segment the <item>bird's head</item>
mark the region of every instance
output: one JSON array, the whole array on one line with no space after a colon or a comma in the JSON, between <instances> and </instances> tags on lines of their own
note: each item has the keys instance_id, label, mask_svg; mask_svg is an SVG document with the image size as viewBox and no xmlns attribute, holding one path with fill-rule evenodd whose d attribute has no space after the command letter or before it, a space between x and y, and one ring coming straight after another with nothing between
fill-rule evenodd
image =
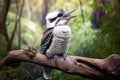
<instances>
[{"instance_id":1,"label":"bird's head","mask_svg":"<svg viewBox=\"0 0 120 80\"><path fill-rule=\"evenodd\" d=\"M59 9L54 11L47 14L46 18L47 24L47 28L51 28L59 25L67 25L67 24L71 18L72 18L76 17L74 16L69 15L76 10L74 9L67 11L62 8L63 9Z\"/></svg>"}]
</instances>

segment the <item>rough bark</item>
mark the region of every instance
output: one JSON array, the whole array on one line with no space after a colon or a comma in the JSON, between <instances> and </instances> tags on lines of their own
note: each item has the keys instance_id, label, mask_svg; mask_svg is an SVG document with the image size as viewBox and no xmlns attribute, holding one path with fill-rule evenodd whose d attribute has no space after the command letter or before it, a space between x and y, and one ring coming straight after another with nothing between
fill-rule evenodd
<instances>
[{"instance_id":1,"label":"rough bark","mask_svg":"<svg viewBox=\"0 0 120 80\"><path fill-rule=\"evenodd\" d=\"M19 50L13 50L9 52L8 56L6 56L2 61L1 59L0 68L1 70L4 66L8 66L10 65L16 67L12 64L17 64L21 62L29 62L43 66L44 65L48 66L52 68L61 70L68 73L81 76L88 78L90 78L96 80L120 80L120 56L115 54L111 55L108 57L104 59L99 59L89 58L77 56L67 56L65 60L63 58L59 58L58 61L58 65L56 66L54 61L53 59L49 59L45 56L39 53L37 53L35 49L29 47L29 49Z\"/></svg>"}]
</instances>

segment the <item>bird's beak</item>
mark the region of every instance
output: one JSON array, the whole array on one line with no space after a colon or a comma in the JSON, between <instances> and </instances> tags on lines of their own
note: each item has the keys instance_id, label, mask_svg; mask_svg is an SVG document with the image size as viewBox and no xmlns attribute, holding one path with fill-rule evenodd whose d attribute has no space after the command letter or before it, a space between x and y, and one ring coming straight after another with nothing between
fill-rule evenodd
<instances>
[{"instance_id":1,"label":"bird's beak","mask_svg":"<svg viewBox=\"0 0 120 80\"><path fill-rule=\"evenodd\" d=\"M67 16L68 16L76 10L77 9L73 9L68 11L67 11L62 15Z\"/></svg>"},{"instance_id":2,"label":"bird's beak","mask_svg":"<svg viewBox=\"0 0 120 80\"><path fill-rule=\"evenodd\" d=\"M77 9L73 9L68 11L67 11L63 14L62 19L69 19L77 17L75 16L70 16L70 14L71 14Z\"/></svg>"}]
</instances>

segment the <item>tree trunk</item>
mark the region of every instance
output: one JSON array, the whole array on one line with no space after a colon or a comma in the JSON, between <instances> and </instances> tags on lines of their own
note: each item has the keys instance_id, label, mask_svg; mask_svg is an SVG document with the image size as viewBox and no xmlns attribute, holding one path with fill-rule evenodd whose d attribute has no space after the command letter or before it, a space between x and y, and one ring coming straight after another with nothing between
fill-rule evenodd
<instances>
[{"instance_id":1,"label":"tree trunk","mask_svg":"<svg viewBox=\"0 0 120 80\"><path fill-rule=\"evenodd\" d=\"M4 36L7 43L7 47L8 45L7 50L9 51L11 47L9 46L12 44L9 44L9 37L7 32L6 21L8 12L10 7L11 1L12 0L2 0L0 4L2 5L0 5L1 9L0 13L1 11L0 16L0 34L2 34Z\"/></svg>"},{"instance_id":2,"label":"tree trunk","mask_svg":"<svg viewBox=\"0 0 120 80\"><path fill-rule=\"evenodd\" d=\"M101 19L105 13L105 11L101 8L103 7L94 7L92 15L92 22L91 20L93 28L97 29L100 28L100 27L102 23L101 24ZM95 0L93 1L97 4L103 4L104 6L107 5L108 1L106 0Z\"/></svg>"},{"instance_id":3,"label":"tree trunk","mask_svg":"<svg viewBox=\"0 0 120 80\"><path fill-rule=\"evenodd\" d=\"M42 8L41 15L41 19L40 23L41 21L41 26L44 26L46 23L46 16L48 12L49 8L50 0L43 0Z\"/></svg>"}]
</instances>

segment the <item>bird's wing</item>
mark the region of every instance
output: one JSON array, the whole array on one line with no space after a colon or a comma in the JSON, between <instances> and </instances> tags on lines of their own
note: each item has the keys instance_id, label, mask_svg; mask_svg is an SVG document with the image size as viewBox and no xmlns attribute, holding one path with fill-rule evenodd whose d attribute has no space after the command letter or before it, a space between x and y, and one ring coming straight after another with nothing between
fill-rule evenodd
<instances>
[{"instance_id":1,"label":"bird's wing","mask_svg":"<svg viewBox=\"0 0 120 80\"><path fill-rule=\"evenodd\" d=\"M53 33L53 28L50 28L46 29L43 33L41 40L40 48L40 52L45 55L46 55L46 51L50 46L52 41L53 35L52 31Z\"/></svg>"}]
</instances>

